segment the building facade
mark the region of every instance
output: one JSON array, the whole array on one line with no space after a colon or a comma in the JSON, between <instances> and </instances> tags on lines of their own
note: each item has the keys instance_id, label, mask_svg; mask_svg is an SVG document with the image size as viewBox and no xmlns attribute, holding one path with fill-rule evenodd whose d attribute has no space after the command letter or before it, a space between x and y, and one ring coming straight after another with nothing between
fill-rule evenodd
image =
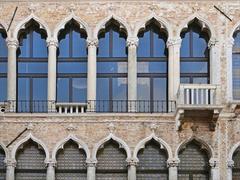
<instances>
[{"instance_id":1,"label":"building facade","mask_svg":"<svg viewBox=\"0 0 240 180\"><path fill-rule=\"evenodd\" d=\"M240 2L232 0L225 1L191 0L187 1L171 0L134 1L130 0L118 1L68 1L56 0L34 1L13 0L0 2L0 151L0 179L13 180L71 180L83 179L90 180L154 180L160 179L177 180L240 180L240 120L239 116L240 94Z\"/></svg>"}]
</instances>

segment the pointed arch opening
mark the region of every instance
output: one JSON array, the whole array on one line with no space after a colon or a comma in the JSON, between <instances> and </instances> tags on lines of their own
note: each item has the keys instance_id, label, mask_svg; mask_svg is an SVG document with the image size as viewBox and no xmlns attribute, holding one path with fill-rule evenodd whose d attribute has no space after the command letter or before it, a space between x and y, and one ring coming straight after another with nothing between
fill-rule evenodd
<instances>
[{"instance_id":1,"label":"pointed arch opening","mask_svg":"<svg viewBox=\"0 0 240 180\"><path fill-rule=\"evenodd\" d=\"M1 145L0 148L0 179L5 179L6 177L6 167L5 163L6 157L7 156L5 151L3 147Z\"/></svg>"}]
</instances>

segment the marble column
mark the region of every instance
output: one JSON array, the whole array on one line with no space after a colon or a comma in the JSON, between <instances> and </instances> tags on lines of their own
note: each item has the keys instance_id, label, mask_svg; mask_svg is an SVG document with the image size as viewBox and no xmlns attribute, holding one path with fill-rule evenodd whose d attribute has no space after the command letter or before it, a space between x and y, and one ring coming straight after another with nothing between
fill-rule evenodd
<instances>
[{"instance_id":1,"label":"marble column","mask_svg":"<svg viewBox=\"0 0 240 180\"><path fill-rule=\"evenodd\" d=\"M50 161L46 162L47 168L47 180L55 180L55 173L56 161L52 160L48 160Z\"/></svg>"},{"instance_id":2,"label":"marble column","mask_svg":"<svg viewBox=\"0 0 240 180\"><path fill-rule=\"evenodd\" d=\"M6 167L6 180L14 180L15 178L15 173L16 161L13 159L8 159L5 161Z\"/></svg>"},{"instance_id":3,"label":"marble column","mask_svg":"<svg viewBox=\"0 0 240 180\"><path fill-rule=\"evenodd\" d=\"M131 112L135 112L136 110L137 91L137 54L138 38L136 37L131 37L127 39L128 55L128 111Z\"/></svg>"},{"instance_id":4,"label":"marble column","mask_svg":"<svg viewBox=\"0 0 240 180\"><path fill-rule=\"evenodd\" d=\"M97 52L98 40L96 39L87 39L88 55L87 78L87 99L89 102L88 112L89 111L94 111L96 97L97 75Z\"/></svg>"},{"instance_id":5,"label":"marble column","mask_svg":"<svg viewBox=\"0 0 240 180\"><path fill-rule=\"evenodd\" d=\"M169 159L167 162L168 169L169 173L169 180L177 180L178 178L178 172L177 168L180 161L177 159Z\"/></svg>"},{"instance_id":6,"label":"marble column","mask_svg":"<svg viewBox=\"0 0 240 180\"><path fill-rule=\"evenodd\" d=\"M210 158L209 164L211 168L210 179L213 180L219 180L220 178L219 170L218 161L216 159L212 158L211 160Z\"/></svg>"},{"instance_id":7,"label":"marble column","mask_svg":"<svg viewBox=\"0 0 240 180\"><path fill-rule=\"evenodd\" d=\"M17 57L16 55L19 44L17 39L12 39L10 38L6 40L6 41L8 48L8 62L7 85L7 99L8 101L12 101L14 102L11 102L9 107L11 112L15 112L16 105L14 101L15 101L16 101L17 97L17 61Z\"/></svg>"},{"instance_id":8,"label":"marble column","mask_svg":"<svg viewBox=\"0 0 240 180\"><path fill-rule=\"evenodd\" d=\"M232 169L234 166L234 162L235 161L231 160L227 162L227 180L232 180Z\"/></svg>"},{"instance_id":9,"label":"marble column","mask_svg":"<svg viewBox=\"0 0 240 180\"><path fill-rule=\"evenodd\" d=\"M58 41L53 39L49 39L47 40L48 52L48 110L52 112L53 111L55 111L55 107L54 105L56 101L56 86L57 86L56 82L57 64L57 53Z\"/></svg>"},{"instance_id":10,"label":"marble column","mask_svg":"<svg viewBox=\"0 0 240 180\"><path fill-rule=\"evenodd\" d=\"M136 180L137 176L136 178L136 169L138 160L134 159L129 159L128 161L127 159L128 167L128 180Z\"/></svg>"},{"instance_id":11,"label":"marble column","mask_svg":"<svg viewBox=\"0 0 240 180\"><path fill-rule=\"evenodd\" d=\"M95 180L96 178L96 167L97 161L89 159L89 160L86 161L87 167L87 180Z\"/></svg>"}]
</instances>

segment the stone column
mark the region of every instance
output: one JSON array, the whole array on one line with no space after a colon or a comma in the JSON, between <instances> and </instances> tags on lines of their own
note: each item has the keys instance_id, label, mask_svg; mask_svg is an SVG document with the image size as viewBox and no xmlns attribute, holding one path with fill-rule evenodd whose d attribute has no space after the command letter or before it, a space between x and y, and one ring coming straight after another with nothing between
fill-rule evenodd
<instances>
[{"instance_id":1,"label":"stone column","mask_svg":"<svg viewBox=\"0 0 240 180\"><path fill-rule=\"evenodd\" d=\"M136 110L137 91L137 54L138 38L136 37L131 37L127 39L128 55L128 111L131 112L135 112Z\"/></svg>"},{"instance_id":2,"label":"stone column","mask_svg":"<svg viewBox=\"0 0 240 180\"><path fill-rule=\"evenodd\" d=\"M129 159L128 161L127 159L128 167L128 180L136 180L136 169L138 160L134 159Z\"/></svg>"},{"instance_id":3,"label":"stone column","mask_svg":"<svg viewBox=\"0 0 240 180\"><path fill-rule=\"evenodd\" d=\"M210 84L220 84L221 73L221 69L220 54L219 49L220 49L218 41L215 39L213 38L209 40L208 46L210 50L210 57L209 55L210 61Z\"/></svg>"},{"instance_id":4,"label":"stone column","mask_svg":"<svg viewBox=\"0 0 240 180\"><path fill-rule=\"evenodd\" d=\"M96 99L96 92L97 74L97 52L98 40L96 39L87 39L88 55L88 64L87 81L87 99L89 102L88 112L89 111L94 111L95 109L95 102L94 102Z\"/></svg>"},{"instance_id":5,"label":"stone column","mask_svg":"<svg viewBox=\"0 0 240 180\"><path fill-rule=\"evenodd\" d=\"M48 109L50 112L55 111L55 107L54 105L56 101L56 83L57 63L57 53L58 41L53 39L49 39L47 40L48 52Z\"/></svg>"},{"instance_id":6,"label":"stone column","mask_svg":"<svg viewBox=\"0 0 240 180\"><path fill-rule=\"evenodd\" d=\"M97 161L89 159L86 161L87 167L87 180L95 180L96 178L96 167Z\"/></svg>"},{"instance_id":7,"label":"stone column","mask_svg":"<svg viewBox=\"0 0 240 180\"><path fill-rule=\"evenodd\" d=\"M55 180L55 173L56 161L52 160L48 160L50 161L46 162L47 168L47 180Z\"/></svg>"},{"instance_id":8,"label":"stone column","mask_svg":"<svg viewBox=\"0 0 240 180\"><path fill-rule=\"evenodd\" d=\"M10 38L6 40L6 41L8 48L8 62L7 85L8 86L7 91L7 100L10 101L14 101L10 103L10 108L9 106L11 112L15 112L16 108L16 102L14 102L17 98L17 62L17 58L16 54L19 44L17 39L12 39Z\"/></svg>"},{"instance_id":9,"label":"stone column","mask_svg":"<svg viewBox=\"0 0 240 180\"><path fill-rule=\"evenodd\" d=\"M219 180L220 178L219 170L218 161L216 159L212 158L211 160L210 158L209 164L211 168L211 172L210 176L211 178L209 179L214 180Z\"/></svg>"},{"instance_id":10,"label":"stone column","mask_svg":"<svg viewBox=\"0 0 240 180\"><path fill-rule=\"evenodd\" d=\"M8 159L5 161L6 167L6 180L14 180L15 178L15 173L16 161L13 159Z\"/></svg>"},{"instance_id":11,"label":"stone column","mask_svg":"<svg viewBox=\"0 0 240 180\"><path fill-rule=\"evenodd\" d=\"M232 180L232 169L234 166L234 162L235 161L231 160L227 162L227 180Z\"/></svg>"},{"instance_id":12,"label":"stone column","mask_svg":"<svg viewBox=\"0 0 240 180\"><path fill-rule=\"evenodd\" d=\"M169 172L169 180L177 180L178 178L178 172L177 168L180 161L177 159L169 159L167 162L167 164Z\"/></svg>"},{"instance_id":13,"label":"stone column","mask_svg":"<svg viewBox=\"0 0 240 180\"><path fill-rule=\"evenodd\" d=\"M167 41L168 53L168 93L168 100L171 101L176 101L177 99L177 93L179 88L180 82L180 54L181 38L172 38L174 39L170 39ZM171 104L170 102L169 107L169 111L172 110L172 111L175 109L172 109Z\"/></svg>"}]
</instances>

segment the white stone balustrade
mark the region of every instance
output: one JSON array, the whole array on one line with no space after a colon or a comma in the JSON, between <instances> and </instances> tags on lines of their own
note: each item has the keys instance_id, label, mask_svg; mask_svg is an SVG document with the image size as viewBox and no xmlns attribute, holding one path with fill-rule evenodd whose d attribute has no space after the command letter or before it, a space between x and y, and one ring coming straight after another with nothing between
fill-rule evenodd
<instances>
[{"instance_id":1,"label":"white stone balustrade","mask_svg":"<svg viewBox=\"0 0 240 180\"><path fill-rule=\"evenodd\" d=\"M87 103L56 103L56 109L57 113L64 114L74 114L85 113L87 108Z\"/></svg>"}]
</instances>

